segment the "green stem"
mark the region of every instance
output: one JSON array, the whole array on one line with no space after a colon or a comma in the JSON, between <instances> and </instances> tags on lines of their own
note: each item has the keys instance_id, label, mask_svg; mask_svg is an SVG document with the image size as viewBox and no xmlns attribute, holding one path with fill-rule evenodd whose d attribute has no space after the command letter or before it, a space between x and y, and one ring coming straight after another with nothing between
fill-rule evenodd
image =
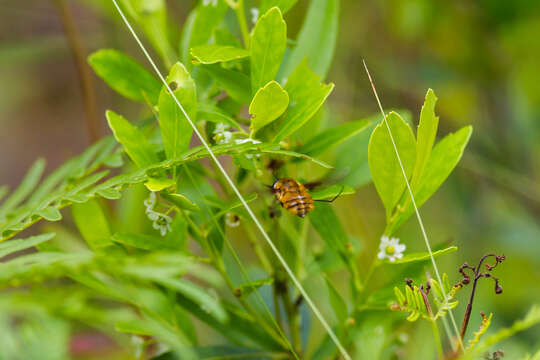
<instances>
[{"instance_id":1,"label":"green stem","mask_svg":"<svg viewBox=\"0 0 540 360\"><path fill-rule=\"evenodd\" d=\"M444 357L443 352L443 350L441 342L438 328L437 324L435 320L431 320L430 322L431 322L433 332L435 341L437 348L438 356L441 360Z\"/></svg>"},{"instance_id":2,"label":"green stem","mask_svg":"<svg viewBox=\"0 0 540 360\"><path fill-rule=\"evenodd\" d=\"M250 37L247 25L244 8L244 0L237 0L235 10L238 20L242 35L245 47L249 49L249 43Z\"/></svg>"},{"instance_id":3,"label":"green stem","mask_svg":"<svg viewBox=\"0 0 540 360\"><path fill-rule=\"evenodd\" d=\"M296 353L301 357L301 350L302 348L300 334L300 319L298 309L292 301L290 292L287 285L285 285L283 290L282 297L288 319L290 331L292 345Z\"/></svg>"},{"instance_id":4,"label":"green stem","mask_svg":"<svg viewBox=\"0 0 540 360\"><path fill-rule=\"evenodd\" d=\"M270 275L272 275L274 271L270 262L263 249L258 242L253 231L250 226L246 224L245 228L248 235L248 240L253 248L254 251L266 272Z\"/></svg>"}]
</instances>

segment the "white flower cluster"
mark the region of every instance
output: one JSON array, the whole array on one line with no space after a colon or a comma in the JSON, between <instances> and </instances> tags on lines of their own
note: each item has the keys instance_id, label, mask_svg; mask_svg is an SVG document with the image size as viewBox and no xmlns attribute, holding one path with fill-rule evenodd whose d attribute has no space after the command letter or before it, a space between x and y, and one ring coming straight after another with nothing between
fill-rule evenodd
<instances>
[{"instance_id":1,"label":"white flower cluster","mask_svg":"<svg viewBox=\"0 0 540 360\"><path fill-rule=\"evenodd\" d=\"M255 8L254 8L250 9L250 10L252 18L252 23L255 24L257 22L259 14L259 9Z\"/></svg>"},{"instance_id":2,"label":"white flower cluster","mask_svg":"<svg viewBox=\"0 0 540 360\"><path fill-rule=\"evenodd\" d=\"M150 192L149 198L143 202L146 208L145 212L149 220L153 221L153 228L159 231L162 236L165 236L168 232L172 231L171 224L173 219L169 216L156 211L154 209L156 202L156 196L155 192Z\"/></svg>"},{"instance_id":3,"label":"white flower cluster","mask_svg":"<svg viewBox=\"0 0 540 360\"><path fill-rule=\"evenodd\" d=\"M399 238L393 238L389 239L387 236L383 235L381 238L379 249L380 251L377 256L380 260L387 259L393 263L396 259L401 259L406 248L405 244L399 244Z\"/></svg>"},{"instance_id":4,"label":"white flower cluster","mask_svg":"<svg viewBox=\"0 0 540 360\"><path fill-rule=\"evenodd\" d=\"M233 132L229 131L230 127L228 124L222 123L218 123L213 133L214 137L213 138L217 144L228 144L232 142L233 138ZM261 143L260 141L249 138L242 139L234 139L234 144L241 145L246 143L250 143L257 144ZM250 154L245 154L246 158L250 159L254 156ZM261 154L256 154L258 158Z\"/></svg>"}]
</instances>

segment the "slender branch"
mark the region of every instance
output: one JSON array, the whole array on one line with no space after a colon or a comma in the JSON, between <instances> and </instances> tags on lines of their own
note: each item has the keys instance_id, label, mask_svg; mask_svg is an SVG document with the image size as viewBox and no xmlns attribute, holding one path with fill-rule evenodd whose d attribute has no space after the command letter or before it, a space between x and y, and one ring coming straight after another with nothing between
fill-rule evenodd
<instances>
[{"instance_id":1,"label":"slender branch","mask_svg":"<svg viewBox=\"0 0 540 360\"><path fill-rule=\"evenodd\" d=\"M244 0L237 0L236 7L234 8L236 13L241 31L244 44L245 48L249 48L250 37L248 29L245 15L244 4Z\"/></svg>"},{"instance_id":2,"label":"slender branch","mask_svg":"<svg viewBox=\"0 0 540 360\"><path fill-rule=\"evenodd\" d=\"M85 112L86 125L88 137L91 143L95 142L100 137L99 124L97 114L95 92L92 76L85 60L86 56L80 35L71 12L65 0L55 0L55 4L60 16L70 49L76 66Z\"/></svg>"}]
</instances>

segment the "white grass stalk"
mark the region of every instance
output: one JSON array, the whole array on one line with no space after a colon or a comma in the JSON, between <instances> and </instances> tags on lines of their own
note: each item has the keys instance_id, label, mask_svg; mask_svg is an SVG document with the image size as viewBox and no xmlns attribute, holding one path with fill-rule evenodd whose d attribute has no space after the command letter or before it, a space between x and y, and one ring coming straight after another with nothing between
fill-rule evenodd
<instances>
[{"instance_id":1,"label":"white grass stalk","mask_svg":"<svg viewBox=\"0 0 540 360\"><path fill-rule=\"evenodd\" d=\"M144 46L123 12L116 0L112 0L118 12L158 76L175 101L193 129L195 133L226 180L254 222L264 238L284 268L298 290L315 315L324 327L328 334L339 350L343 357L347 360L352 360L349 354L341 343L332 329L326 321L323 316L292 271L272 241L236 186L201 134L168 84L150 55Z\"/></svg>"},{"instance_id":2,"label":"white grass stalk","mask_svg":"<svg viewBox=\"0 0 540 360\"><path fill-rule=\"evenodd\" d=\"M380 100L366 64L364 60L362 60L372 88L380 110L391 140L396 156L402 172L415 212L425 243L427 249L429 253L437 279L439 284L443 284L430 244L423 222L415 201L413 193L401 160L392 132L388 123ZM456 336L459 340L461 349L463 349L463 345L457 326L452 310L448 308L448 313L452 322ZM451 345L455 346L447 327L445 326ZM442 289L445 303L449 299L443 286Z\"/></svg>"}]
</instances>

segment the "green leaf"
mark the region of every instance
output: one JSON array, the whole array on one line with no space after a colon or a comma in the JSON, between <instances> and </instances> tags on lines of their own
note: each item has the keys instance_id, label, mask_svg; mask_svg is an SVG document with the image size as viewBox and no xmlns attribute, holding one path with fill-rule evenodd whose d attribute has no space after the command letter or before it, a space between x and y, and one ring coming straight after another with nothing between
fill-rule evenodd
<instances>
[{"instance_id":1,"label":"green leaf","mask_svg":"<svg viewBox=\"0 0 540 360\"><path fill-rule=\"evenodd\" d=\"M355 193L355 191L352 187L344 185L336 184L326 188L322 190L311 193L312 198L315 200L331 199L339 194L339 196L346 195L350 195Z\"/></svg>"},{"instance_id":2,"label":"green leaf","mask_svg":"<svg viewBox=\"0 0 540 360\"><path fill-rule=\"evenodd\" d=\"M48 233L23 239L18 239L10 240L0 244L0 259L10 254L36 246L53 238L56 235L53 233Z\"/></svg>"},{"instance_id":3,"label":"green leaf","mask_svg":"<svg viewBox=\"0 0 540 360\"><path fill-rule=\"evenodd\" d=\"M117 243L140 249L152 251L161 251L166 249L170 250L174 250L178 249L178 244L170 243L165 237L141 234L115 233L111 238L111 240Z\"/></svg>"},{"instance_id":4,"label":"green leaf","mask_svg":"<svg viewBox=\"0 0 540 360\"><path fill-rule=\"evenodd\" d=\"M325 78L331 63L336 45L338 30L339 4L339 0L312 0L305 20L297 40L297 45L291 52L280 71L280 77L288 77L295 68L307 57L310 68L324 79Z\"/></svg>"},{"instance_id":5,"label":"green leaf","mask_svg":"<svg viewBox=\"0 0 540 360\"><path fill-rule=\"evenodd\" d=\"M227 94L233 99L242 104L249 104L251 100L250 81L249 77L240 72L223 68L217 64L205 65L201 68L208 73L219 85L223 87Z\"/></svg>"},{"instance_id":6,"label":"green leaf","mask_svg":"<svg viewBox=\"0 0 540 360\"><path fill-rule=\"evenodd\" d=\"M210 44L205 44L207 45L202 45L191 48L190 52L195 61L204 64L212 64L220 62L227 62L242 59L250 56L250 52L247 50L233 46L226 46Z\"/></svg>"},{"instance_id":7,"label":"green leaf","mask_svg":"<svg viewBox=\"0 0 540 360\"><path fill-rule=\"evenodd\" d=\"M279 10L280 8L282 14L284 14L298 1L296 0L262 0L259 9L260 13L265 13L271 8L275 6L279 7Z\"/></svg>"},{"instance_id":8,"label":"green leaf","mask_svg":"<svg viewBox=\"0 0 540 360\"><path fill-rule=\"evenodd\" d=\"M200 211L200 209L197 204L194 203L185 196L181 194L169 194L165 193L160 195L162 196L162 197L176 206L180 209L191 211L196 211L194 212Z\"/></svg>"},{"instance_id":9,"label":"green leaf","mask_svg":"<svg viewBox=\"0 0 540 360\"><path fill-rule=\"evenodd\" d=\"M156 178L150 177L145 183L145 185L149 191L156 192L166 189L175 185L176 181L172 179L165 177Z\"/></svg>"},{"instance_id":10,"label":"green leaf","mask_svg":"<svg viewBox=\"0 0 540 360\"><path fill-rule=\"evenodd\" d=\"M362 120L350 122L325 130L313 137L306 143L301 146L298 152L314 156L318 155L343 142L368 128L369 123L366 119Z\"/></svg>"},{"instance_id":11,"label":"green leaf","mask_svg":"<svg viewBox=\"0 0 540 360\"><path fill-rule=\"evenodd\" d=\"M46 164L45 159L41 158L36 160L27 172L20 184L14 192L1 204L0 209L0 220L8 213L23 201L32 191L38 183L42 175Z\"/></svg>"},{"instance_id":12,"label":"green leaf","mask_svg":"<svg viewBox=\"0 0 540 360\"><path fill-rule=\"evenodd\" d=\"M278 155L282 155L289 156L297 158L305 159L313 162L319 165L328 169L332 169L333 167L325 162L322 161L304 154L301 154L296 152L284 150L263 149L259 149L261 153L266 153Z\"/></svg>"},{"instance_id":13,"label":"green leaf","mask_svg":"<svg viewBox=\"0 0 540 360\"><path fill-rule=\"evenodd\" d=\"M287 93L277 82L273 80L257 91L249 107L249 112L252 116L251 121L251 138L259 130L275 120L285 111L289 103L289 97Z\"/></svg>"},{"instance_id":14,"label":"green leaf","mask_svg":"<svg viewBox=\"0 0 540 360\"><path fill-rule=\"evenodd\" d=\"M346 254L346 245L349 241L348 237L343 228L337 216L329 203L316 203L313 211L309 215L311 224L331 251L340 256L343 261L348 265L350 265L348 256Z\"/></svg>"},{"instance_id":15,"label":"green leaf","mask_svg":"<svg viewBox=\"0 0 540 360\"><path fill-rule=\"evenodd\" d=\"M126 11L137 23L143 30L146 36L163 59L167 67L170 66L176 57L175 51L169 42L169 38L166 7L165 0L137 1L129 0L120 0Z\"/></svg>"},{"instance_id":16,"label":"green leaf","mask_svg":"<svg viewBox=\"0 0 540 360\"><path fill-rule=\"evenodd\" d=\"M390 264L401 264L415 262L425 261L430 259L430 256L428 252L419 252L417 253L411 253L404 255L401 259L397 259L392 262L385 260L385 263ZM450 247L433 252L433 257L437 257L451 253L455 252L458 248L455 246L450 246Z\"/></svg>"},{"instance_id":17,"label":"green leaf","mask_svg":"<svg viewBox=\"0 0 540 360\"><path fill-rule=\"evenodd\" d=\"M287 34L286 24L278 7L273 7L259 18L254 28L250 43L251 63L251 84L252 93L256 93L258 89L262 87L270 81L275 79L285 52L286 44L286 32Z\"/></svg>"},{"instance_id":18,"label":"green leaf","mask_svg":"<svg viewBox=\"0 0 540 360\"><path fill-rule=\"evenodd\" d=\"M211 1L200 1L200 5L190 13L189 18L190 21L186 22L182 35L181 50L182 59L186 64L190 64L189 54L189 50L195 46L207 44L214 30L221 22L228 8L227 3L223 0L217 0L217 2Z\"/></svg>"},{"instance_id":19,"label":"green leaf","mask_svg":"<svg viewBox=\"0 0 540 360\"><path fill-rule=\"evenodd\" d=\"M454 133L448 135L435 145L429 159L422 176L414 193L416 204L419 208L426 202L448 177L458 163L469 140L472 133L472 126L466 126ZM390 234L394 233L414 212L414 208L408 196L402 201L401 210L388 226L384 233Z\"/></svg>"},{"instance_id":20,"label":"green leaf","mask_svg":"<svg viewBox=\"0 0 540 360\"><path fill-rule=\"evenodd\" d=\"M180 154L188 148L192 135L193 130L189 122L169 91L164 86L159 97L159 121L164 148L168 159L174 159ZM172 68L166 80L177 99L193 122L196 122L197 104L196 87L186 68L181 63L177 62Z\"/></svg>"},{"instance_id":21,"label":"green leaf","mask_svg":"<svg viewBox=\"0 0 540 360\"><path fill-rule=\"evenodd\" d=\"M107 189L103 189L96 191L97 194L107 199L112 200L120 199L122 194L121 193L120 191L114 188L105 188Z\"/></svg>"},{"instance_id":22,"label":"green leaf","mask_svg":"<svg viewBox=\"0 0 540 360\"><path fill-rule=\"evenodd\" d=\"M36 212L36 214L40 216L49 221L58 221L62 219L62 216L60 212L56 207L52 206L49 206Z\"/></svg>"},{"instance_id":23,"label":"green leaf","mask_svg":"<svg viewBox=\"0 0 540 360\"><path fill-rule=\"evenodd\" d=\"M119 51L111 49L104 49L96 52L89 56L88 61L90 65L94 70L110 87L123 96L130 99L141 102L145 104L149 101L153 105L157 104L159 94L161 87L161 83L147 70L129 56Z\"/></svg>"},{"instance_id":24,"label":"green leaf","mask_svg":"<svg viewBox=\"0 0 540 360\"><path fill-rule=\"evenodd\" d=\"M182 279L153 279L157 282L184 295L187 298L198 304L207 312L213 316L217 320L222 323L226 321L228 317L226 312L218 300L199 287L189 282Z\"/></svg>"},{"instance_id":25,"label":"green leaf","mask_svg":"<svg viewBox=\"0 0 540 360\"><path fill-rule=\"evenodd\" d=\"M345 301L339 292L334 286L329 279L325 275L325 279L327 286L330 303L340 326L343 325L348 317L348 310L347 305Z\"/></svg>"},{"instance_id":26,"label":"green leaf","mask_svg":"<svg viewBox=\"0 0 540 360\"><path fill-rule=\"evenodd\" d=\"M111 234L106 216L97 200L91 199L85 203L72 205L72 213L75 223L81 234L90 247L94 250L108 246L111 244L110 238Z\"/></svg>"},{"instance_id":27,"label":"green leaf","mask_svg":"<svg viewBox=\"0 0 540 360\"><path fill-rule=\"evenodd\" d=\"M372 178L377 191L386 210L387 221L389 219L395 206L400 199L405 189L406 185L401 167L396 156L394 148L387 126L384 121L376 127L371 136L368 148L368 160ZM386 121L390 128L400 157L408 179L412 173L416 156L416 142L411 129L403 119L396 112L391 112L386 117Z\"/></svg>"},{"instance_id":28,"label":"green leaf","mask_svg":"<svg viewBox=\"0 0 540 360\"><path fill-rule=\"evenodd\" d=\"M274 279L274 278L270 277L259 280L255 280L248 283L243 284L238 287L241 291L241 295L245 297L249 295L255 291L256 290L265 285L269 285L273 283Z\"/></svg>"},{"instance_id":29,"label":"green leaf","mask_svg":"<svg viewBox=\"0 0 540 360\"><path fill-rule=\"evenodd\" d=\"M283 120L280 124L280 128L278 132L274 137L273 142L278 143L298 130L309 120L312 118L322 105L331 92L334 86L333 84L321 84L320 77L311 71L308 66L306 61L302 61L297 67L286 82L285 89L289 95L289 106Z\"/></svg>"},{"instance_id":30,"label":"green leaf","mask_svg":"<svg viewBox=\"0 0 540 360\"><path fill-rule=\"evenodd\" d=\"M152 146L140 130L129 122L123 117L108 109L106 116L108 120L109 126L118 142L122 144L126 152L134 163L139 167L143 168L158 162L158 159Z\"/></svg>"},{"instance_id":31,"label":"green leaf","mask_svg":"<svg viewBox=\"0 0 540 360\"><path fill-rule=\"evenodd\" d=\"M201 103L198 107L198 119L209 121L215 123L223 123L235 128L240 131L244 133L243 127L235 120L231 117L223 110L215 106L209 104Z\"/></svg>"},{"instance_id":32,"label":"green leaf","mask_svg":"<svg viewBox=\"0 0 540 360\"><path fill-rule=\"evenodd\" d=\"M436 137L439 119L435 114L434 110L437 99L432 89L429 89L426 95L424 104L420 114L420 120L417 132L417 155L414 169L411 181L411 187L413 191L421 178L431 154L432 148Z\"/></svg>"}]
</instances>

